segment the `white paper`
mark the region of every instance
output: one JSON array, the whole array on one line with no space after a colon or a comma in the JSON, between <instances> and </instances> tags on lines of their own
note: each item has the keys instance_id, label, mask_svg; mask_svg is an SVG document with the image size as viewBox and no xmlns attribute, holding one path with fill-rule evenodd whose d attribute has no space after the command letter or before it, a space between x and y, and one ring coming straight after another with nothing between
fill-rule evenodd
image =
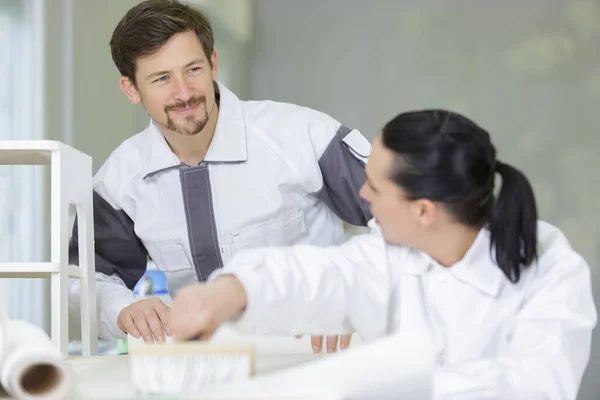
<instances>
[{"instance_id":1,"label":"white paper","mask_svg":"<svg viewBox=\"0 0 600 400\"><path fill-rule=\"evenodd\" d=\"M434 362L434 350L430 343L420 336L405 333L387 337L335 355L330 355L320 360L252 379L241 383L224 386L203 394L211 398L220 398L236 393L244 393L244 398L256 398L272 396L301 396L305 398L334 399L404 399L419 400L430 399L432 395Z\"/></svg>"},{"instance_id":2,"label":"white paper","mask_svg":"<svg viewBox=\"0 0 600 400\"><path fill-rule=\"evenodd\" d=\"M286 336L268 335L256 335L242 334L227 324L223 324L213 335L209 340L214 343L250 344L254 346L257 356L270 355L309 355L313 354L310 335L304 335L300 338L290 335ZM127 337L129 349L139 345L146 345L142 337L136 338L128 334ZM362 340L356 333L351 336L350 348L356 348L364 344ZM325 353L327 348L325 334L322 341L322 352ZM166 336L166 343L173 343L174 339L170 336ZM339 348L339 338L338 341L337 352L341 351Z\"/></svg>"},{"instance_id":3,"label":"white paper","mask_svg":"<svg viewBox=\"0 0 600 400\"><path fill-rule=\"evenodd\" d=\"M254 335L242 334L227 324L223 324L209 340L216 343L248 343L254 345L257 356L268 355L308 355L313 354L310 335L303 335L300 339L293 336ZM356 333L351 336L350 348L356 348L364 344L362 340ZM327 348L325 335L323 336L322 343L322 352L325 353ZM339 337L338 339L337 351L339 352Z\"/></svg>"},{"instance_id":4,"label":"white paper","mask_svg":"<svg viewBox=\"0 0 600 400\"><path fill-rule=\"evenodd\" d=\"M0 361L0 383L6 392L14 398L20 400L46 400L63 399L71 390L73 379L69 365L58 349L54 346L47 334L41 329L36 326L23 321L10 320L3 318L0 322L0 356L4 356Z\"/></svg>"}]
</instances>

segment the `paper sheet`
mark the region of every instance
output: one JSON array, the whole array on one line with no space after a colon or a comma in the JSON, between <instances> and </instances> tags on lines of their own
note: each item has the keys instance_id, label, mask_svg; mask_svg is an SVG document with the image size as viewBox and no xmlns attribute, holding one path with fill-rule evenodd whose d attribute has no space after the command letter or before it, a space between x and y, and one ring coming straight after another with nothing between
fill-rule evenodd
<instances>
[{"instance_id":1,"label":"paper sheet","mask_svg":"<svg viewBox=\"0 0 600 400\"><path fill-rule=\"evenodd\" d=\"M254 345L256 350L257 355L274 355L285 354L290 355L313 354L310 335L304 335L300 338L297 338L292 335L286 336L254 335L250 335L242 334L225 323L212 336L211 341L218 343L250 343ZM353 334L351 339L350 348L356 348L365 344L357 334ZM326 339L324 335L322 345L322 352L326 353ZM339 338L337 350L339 353Z\"/></svg>"},{"instance_id":2,"label":"paper sheet","mask_svg":"<svg viewBox=\"0 0 600 400\"><path fill-rule=\"evenodd\" d=\"M433 359L434 350L430 343L418 335L405 333L386 337L374 342L310 363L262 376L240 383L221 387L204 394L210 398L220 398L232 393L243 393L250 398L274 398L271 396L300 396L304 398L335 399L404 399L419 400L430 399L432 394L434 364Z\"/></svg>"},{"instance_id":3,"label":"paper sheet","mask_svg":"<svg viewBox=\"0 0 600 400\"><path fill-rule=\"evenodd\" d=\"M210 340L211 342L220 343L235 343L233 344L248 343L254 345L255 349L257 355L305 355L313 354L310 335L304 335L300 338L297 338L292 335L286 336L256 335L250 335L242 334L232 328L228 324L224 324L214 333ZM129 348L139 345L146 345L142 338L135 338L130 335L127 335L128 344ZM350 348L356 348L364 344L362 340L357 334L353 334L351 340ZM326 340L323 336L323 341L322 352L326 353ZM167 337L165 342L169 343L173 342L173 337ZM340 351L338 342L337 352Z\"/></svg>"}]
</instances>

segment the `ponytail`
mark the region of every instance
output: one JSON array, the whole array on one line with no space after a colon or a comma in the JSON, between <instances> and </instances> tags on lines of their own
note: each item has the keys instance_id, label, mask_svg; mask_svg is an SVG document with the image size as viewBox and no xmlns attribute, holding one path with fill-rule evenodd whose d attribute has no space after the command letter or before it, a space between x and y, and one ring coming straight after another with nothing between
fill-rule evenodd
<instances>
[{"instance_id":1,"label":"ponytail","mask_svg":"<svg viewBox=\"0 0 600 400\"><path fill-rule=\"evenodd\" d=\"M514 283L519 282L521 269L529 266L537 257L537 211L535 198L531 185L525 176L518 169L497 160L495 170L502 176L502 185L490 220L491 245L495 250L498 265L510 281Z\"/></svg>"}]
</instances>

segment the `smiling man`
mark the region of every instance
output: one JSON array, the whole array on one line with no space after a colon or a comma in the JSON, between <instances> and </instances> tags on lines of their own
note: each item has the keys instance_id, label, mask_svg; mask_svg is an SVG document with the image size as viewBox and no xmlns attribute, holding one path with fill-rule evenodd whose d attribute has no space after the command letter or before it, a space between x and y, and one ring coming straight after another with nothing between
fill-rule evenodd
<instances>
[{"instance_id":1,"label":"smiling man","mask_svg":"<svg viewBox=\"0 0 600 400\"><path fill-rule=\"evenodd\" d=\"M255 247L303 244L325 246L339 244L343 239L343 221L364 227L371 217L368 206L357 194L365 179L364 166L371 149L370 143L357 131L349 128L327 115L305 107L269 101L241 101L217 79L218 59L210 23L202 13L178 1L150 0L133 7L116 26L110 43L113 59L121 74L120 87L133 104L142 104L150 117L150 124L145 130L126 140L113 152L94 178L94 206L97 285L100 337L108 339L123 337L129 333L148 342L163 342L170 329L164 319L169 308L158 299L135 301L131 290L146 270L148 256L166 274L170 293L173 297L179 288L196 281L204 281L239 251ZM326 351L336 351L339 332L321 332L327 335ZM71 264L78 264L76 237L74 233L70 248ZM318 332L305 332L313 335L313 351L322 351L322 338ZM71 296L78 296L80 283L76 280L71 283ZM350 335L339 338L341 349L349 345Z\"/></svg>"}]
</instances>

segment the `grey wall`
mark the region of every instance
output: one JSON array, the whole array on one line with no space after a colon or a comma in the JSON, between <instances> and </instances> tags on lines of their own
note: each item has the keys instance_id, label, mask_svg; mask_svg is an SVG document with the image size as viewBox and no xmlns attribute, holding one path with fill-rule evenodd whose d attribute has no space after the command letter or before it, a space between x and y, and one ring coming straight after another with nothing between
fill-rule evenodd
<instances>
[{"instance_id":1,"label":"grey wall","mask_svg":"<svg viewBox=\"0 0 600 400\"><path fill-rule=\"evenodd\" d=\"M131 0L86 1L74 0L74 31L73 98L73 120L74 146L91 155L94 161L94 172L104 160L123 140L139 132L146 127L149 121L142 107L131 104L119 87L119 74L111 59L109 41L114 27L127 10L139 1Z\"/></svg>"},{"instance_id":2,"label":"grey wall","mask_svg":"<svg viewBox=\"0 0 600 400\"><path fill-rule=\"evenodd\" d=\"M110 0L104 1L72 0L72 19L65 13L64 4L67 0L53 2L48 5L47 40L47 106L48 136L53 139L68 141L65 136L70 125L72 130L70 144L93 157L94 172L98 169L111 152L125 139L143 129L148 123L142 108L132 105L119 88L119 74L110 57L109 42L113 29L126 10L139 1L133 0ZM69 87L64 74L64 69L69 67L68 56L69 46L72 52L71 99L71 112L65 114L65 108L69 106L67 92ZM64 24L72 23L72 38L66 41L63 34Z\"/></svg>"},{"instance_id":3,"label":"grey wall","mask_svg":"<svg viewBox=\"0 0 600 400\"><path fill-rule=\"evenodd\" d=\"M242 99L247 98L249 94L250 82L249 78L250 72L248 66L251 47L253 29L253 15L254 5L253 0L187 0L189 4L193 5L204 12L211 21L215 38L215 47L218 53L218 63L219 70L218 79Z\"/></svg>"},{"instance_id":4,"label":"grey wall","mask_svg":"<svg viewBox=\"0 0 600 400\"><path fill-rule=\"evenodd\" d=\"M357 127L371 139L387 120L402 111L425 107L446 107L467 114L489 130L498 148L500 158L521 168L534 184L541 217L559 226L591 265L597 303L600 298L600 226L599 221L600 171L596 157L600 144L597 109L600 99L600 54L597 47L600 36L600 3L592 0L521 0L491 1L381 0L368 2L357 0L307 0L301 1L257 0L255 11L255 37L250 94L252 98L294 102L325 111L349 126ZM600 399L600 380L593 378L600 373L600 336L596 329L593 355L581 393L580 399Z\"/></svg>"}]
</instances>

